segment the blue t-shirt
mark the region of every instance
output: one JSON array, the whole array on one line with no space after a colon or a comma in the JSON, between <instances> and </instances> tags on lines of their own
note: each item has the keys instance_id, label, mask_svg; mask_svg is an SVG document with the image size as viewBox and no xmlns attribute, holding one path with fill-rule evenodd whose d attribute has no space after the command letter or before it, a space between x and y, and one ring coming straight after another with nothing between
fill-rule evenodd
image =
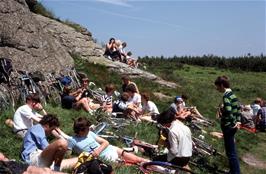
<instances>
[{"instance_id":1,"label":"blue t-shirt","mask_svg":"<svg viewBox=\"0 0 266 174\"><path fill-rule=\"evenodd\" d=\"M100 145L96 140L97 135L91 131L90 130L87 136L88 137L82 137L74 136L69 139L68 140L68 148L72 150L72 149L77 153L79 154L85 151L90 153L91 152L95 149L99 147ZM113 149L109 144L100 154L100 157L104 158L108 155L106 154L112 153Z\"/></svg>"},{"instance_id":2,"label":"blue t-shirt","mask_svg":"<svg viewBox=\"0 0 266 174\"><path fill-rule=\"evenodd\" d=\"M28 130L24 138L23 142L22 151L21 155L22 159L28 163L30 163L30 154L33 152L37 149L38 149L42 150L46 148L49 144L46 137L45 132L41 124L36 124L38 125L35 125Z\"/></svg>"}]
</instances>

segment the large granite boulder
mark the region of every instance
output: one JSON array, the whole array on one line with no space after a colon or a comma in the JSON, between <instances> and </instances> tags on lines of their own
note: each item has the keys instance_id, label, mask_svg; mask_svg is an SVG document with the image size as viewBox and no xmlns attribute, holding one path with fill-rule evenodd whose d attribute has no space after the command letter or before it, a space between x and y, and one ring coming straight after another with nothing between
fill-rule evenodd
<instances>
[{"instance_id":1,"label":"large granite boulder","mask_svg":"<svg viewBox=\"0 0 266 174\"><path fill-rule=\"evenodd\" d=\"M7 57L11 58L16 69L32 71L39 70L46 72L49 71L58 71L63 68L69 66L73 66L73 59L66 50L59 42L43 29L39 22L35 17L30 11L25 1L26 0L1 0L0 3L0 57Z\"/></svg>"}]
</instances>

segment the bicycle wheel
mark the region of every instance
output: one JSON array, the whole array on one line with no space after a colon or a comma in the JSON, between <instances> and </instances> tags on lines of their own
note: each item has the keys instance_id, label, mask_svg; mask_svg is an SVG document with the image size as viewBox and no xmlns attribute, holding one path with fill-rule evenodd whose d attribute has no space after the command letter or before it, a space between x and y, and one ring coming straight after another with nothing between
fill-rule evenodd
<instances>
[{"instance_id":1,"label":"bicycle wheel","mask_svg":"<svg viewBox=\"0 0 266 174\"><path fill-rule=\"evenodd\" d=\"M94 128L93 127L93 132L98 135L99 134L107 127L107 123L105 122L103 122L99 124Z\"/></svg>"},{"instance_id":2,"label":"bicycle wheel","mask_svg":"<svg viewBox=\"0 0 266 174\"><path fill-rule=\"evenodd\" d=\"M176 165L170 164L172 163L157 161L151 161L153 162L148 162L141 165L141 167L145 170L149 172L163 174L179 174L187 172L193 174L194 174L191 170L187 169L184 168Z\"/></svg>"},{"instance_id":3,"label":"bicycle wheel","mask_svg":"<svg viewBox=\"0 0 266 174\"><path fill-rule=\"evenodd\" d=\"M48 97L48 102L52 104L57 105L61 104L61 97L58 90L54 87L52 86L48 86L48 94L47 99Z\"/></svg>"}]
</instances>

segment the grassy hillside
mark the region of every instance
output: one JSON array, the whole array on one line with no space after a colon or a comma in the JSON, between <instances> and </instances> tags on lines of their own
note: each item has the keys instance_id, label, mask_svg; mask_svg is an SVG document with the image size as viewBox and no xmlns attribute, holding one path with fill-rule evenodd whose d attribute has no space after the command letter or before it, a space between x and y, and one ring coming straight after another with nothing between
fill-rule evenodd
<instances>
[{"instance_id":1,"label":"grassy hillside","mask_svg":"<svg viewBox=\"0 0 266 174\"><path fill-rule=\"evenodd\" d=\"M158 105L160 112L167 108L172 101L170 99L166 100L160 100L153 95L154 92L159 92L172 97L184 93L189 96L188 105L195 105L202 114L207 117L215 120L215 115L216 107L220 102L222 95L216 91L213 82L218 75L226 75L230 77L232 84L232 88L243 104L244 103L250 103L258 96L265 97L266 95L266 73L236 72L211 68L205 68L185 65L176 67L172 66L165 67L163 65L159 68L147 67L148 70L166 79L171 80L182 86L180 88L172 89L160 86L158 84L142 79L134 79L138 86L141 92L145 91L150 93L152 95L152 99ZM109 83L114 83L120 91L121 83L121 76L115 73L111 73L107 71L106 67L99 65L92 64L76 59L76 65L77 69L87 73L90 80L96 83L96 85L102 88ZM236 138L239 155L241 156L247 152L253 153L259 159L266 160L266 156L261 151L266 148L265 141L265 134L261 133L255 134L251 134L241 130L238 133ZM0 151L5 153L10 158L14 158L19 160L19 153L22 142L11 133L11 129L5 126L4 122L6 118L11 118L13 114L10 110L1 115L0 120L1 124L0 125ZM95 120L93 117L82 111L78 112L74 111L65 110L59 107L47 106L45 109L49 112L57 114L60 119L63 130L69 134L73 134L72 127L72 119L81 116L88 116L91 120ZM154 143L157 137L156 128L152 125L146 123L142 123L137 125L133 125L125 131L127 135L133 136L136 130L138 133L138 138ZM249 166L241 162L241 169L243 173L252 174L256 173L261 174L266 172ZM212 138L208 135L204 135L210 143L219 148L219 151L224 152L222 141ZM136 167L116 168L118 174L127 173L137 173ZM216 159L212 160L217 163L222 167L226 167L227 165L224 160ZM216 126L207 131L220 131L218 121L216 121Z\"/></svg>"}]
</instances>

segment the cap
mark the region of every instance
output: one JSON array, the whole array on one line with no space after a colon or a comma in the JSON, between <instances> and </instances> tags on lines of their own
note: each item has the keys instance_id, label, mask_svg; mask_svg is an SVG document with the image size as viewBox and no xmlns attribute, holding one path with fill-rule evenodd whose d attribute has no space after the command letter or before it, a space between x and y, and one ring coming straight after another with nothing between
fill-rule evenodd
<instances>
[{"instance_id":1,"label":"cap","mask_svg":"<svg viewBox=\"0 0 266 174\"><path fill-rule=\"evenodd\" d=\"M182 100L181 96L176 96L175 98L175 102L183 102L183 98Z\"/></svg>"}]
</instances>

